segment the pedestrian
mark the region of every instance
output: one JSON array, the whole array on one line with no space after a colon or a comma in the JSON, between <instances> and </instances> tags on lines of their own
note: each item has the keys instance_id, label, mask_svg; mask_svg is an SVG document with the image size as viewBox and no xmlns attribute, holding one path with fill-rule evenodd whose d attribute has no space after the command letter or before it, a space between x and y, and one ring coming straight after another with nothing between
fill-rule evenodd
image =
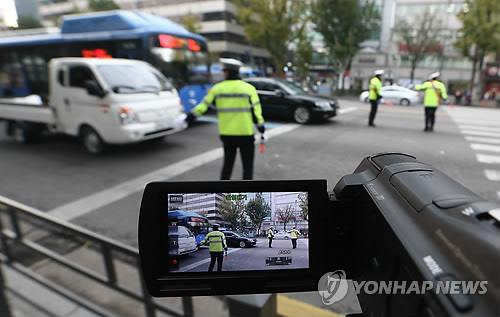
<instances>
[{"instance_id":1,"label":"pedestrian","mask_svg":"<svg viewBox=\"0 0 500 317\"><path fill-rule=\"evenodd\" d=\"M227 247L226 240L225 236L223 232L219 231L219 224L213 224L212 231L207 234L200 244L203 245L207 243L209 244L210 262L208 272L212 272L214 268L215 262L217 262L217 272L221 272L222 268L224 255L224 251L228 252L227 251Z\"/></svg>"},{"instance_id":2,"label":"pedestrian","mask_svg":"<svg viewBox=\"0 0 500 317\"><path fill-rule=\"evenodd\" d=\"M462 97L463 95L461 90L459 89L458 88L455 92L455 103L456 105L460 105L461 103Z\"/></svg>"},{"instance_id":3,"label":"pedestrian","mask_svg":"<svg viewBox=\"0 0 500 317\"><path fill-rule=\"evenodd\" d=\"M369 122L368 124L371 128L376 126L374 122L378 108L379 102L382 97L381 93L382 85L382 77L384 73L384 70L376 70L373 77L370 79L369 86L369 99L371 106L369 117Z\"/></svg>"},{"instance_id":4,"label":"pedestrian","mask_svg":"<svg viewBox=\"0 0 500 317\"><path fill-rule=\"evenodd\" d=\"M274 235L273 227L270 227L267 232L267 236L269 241L269 248L272 248L272 243Z\"/></svg>"},{"instance_id":5,"label":"pedestrian","mask_svg":"<svg viewBox=\"0 0 500 317\"><path fill-rule=\"evenodd\" d=\"M296 249L297 247L297 240L300 234L301 233L297 230L295 226L294 226L290 232L290 235L293 249Z\"/></svg>"},{"instance_id":6,"label":"pedestrian","mask_svg":"<svg viewBox=\"0 0 500 317\"><path fill-rule=\"evenodd\" d=\"M434 131L435 117L435 113L442 100L446 100L448 98L445 85L439 80L440 72L435 72L430 75L427 81L422 84L416 86L415 89L424 91L425 125L424 131Z\"/></svg>"},{"instance_id":7,"label":"pedestrian","mask_svg":"<svg viewBox=\"0 0 500 317\"><path fill-rule=\"evenodd\" d=\"M237 151L239 148L243 167L243 179L250 180L253 178L253 170L255 146L254 145L254 122L257 126L257 129L262 135L265 131L264 122L261 105L255 87L240 79L239 74L239 69L243 64L239 61L235 59L225 58L221 58L225 79L212 87L203 101L192 110L187 116L186 122L190 123L207 111L210 105L214 104L217 110L218 126L220 137L223 144L224 156L222 170L220 176L220 180L230 180Z\"/></svg>"}]
</instances>

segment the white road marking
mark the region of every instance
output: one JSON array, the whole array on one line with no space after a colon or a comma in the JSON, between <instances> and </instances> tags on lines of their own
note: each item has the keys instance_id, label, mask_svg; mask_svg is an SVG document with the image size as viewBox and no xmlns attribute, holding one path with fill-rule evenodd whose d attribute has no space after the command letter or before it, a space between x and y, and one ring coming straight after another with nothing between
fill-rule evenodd
<instances>
[{"instance_id":1,"label":"white road marking","mask_svg":"<svg viewBox=\"0 0 500 317\"><path fill-rule=\"evenodd\" d=\"M500 171L498 170L488 170L488 169L484 171L486 178L491 181L500 181Z\"/></svg>"},{"instance_id":2,"label":"white road marking","mask_svg":"<svg viewBox=\"0 0 500 317\"><path fill-rule=\"evenodd\" d=\"M491 155L481 154L476 154L477 161L481 163L490 164L500 164L500 156Z\"/></svg>"},{"instance_id":3,"label":"white road marking","mask_svg":"<svg viewBox=\"0 0 500 317\"><path fill-rule=\"evenodd\" d=\"M492 121L480 120L473 120L461 119L457 119L452 117L452 119L456 124L463 125L477 125L484 126L499 127L499 125L498 121L494 120L496 121L490 120Z\"/></svg>"},{"instance_id":4,"label":"white road marking","mask_svg":"<svg viewBox=\"0 0 500 317\"><path fill-rule=\"evenodd\" d=\"M486 143L495 144L500 144L500 139L490 138L483 137L465 136L465 138L467 141L474 142Z\"/></svg>"},{"instance_id":5,"label":"white road marking","mask_svg":"<svg viewBox=\"0 0 500 317\"><path fill-rule=\"evenodd\" d=\"M154 181L163 181L168 180L221 158L223 154L222 148L216 148L180 161L136 178L119 184L55 208L47 213L64 220L69 221L94 211L142 190L147 183ZM297 124L287 124L271 129L266 132L267 137L271 138L291 131L301 127ZM349 107L344 109L340 109L338 113L346 113L354 111L358 109L357 107Z\"/></svg>"},{"instance_id":6,"label":"white road marking","mask_svg":"<svg viewBox=\"0 0 500 317\"><path fill-rule=\"evenodd\" d=\"M469 130L461 130L461 133L465 135L471 135L480 136L493 137L500 138L500 133L487 132L483 131Z\"/></svg>"},{"instance_id":7,"label":"white road marking","mask_svg":"<svg viewBox=\"0 0 500 317\"><path fill-rule=\"evenodd\" d=\"M183 268L176 271L178 272L186 272L199 266L206 263L209 263L211 259L210 257L204 259L193 263L184 267L181 267ZM243 249L244 248L238 248L236 249L231 249L227 251L227 253L228 255L232 253L236 252Z\"/></svg>"},{"instance_id":8,"label":"white road marking","mask_svg":"<svg viewBox=\"0 0 500 317\"><path fill-rule=\"evenodd\" d=\"M459 129L464 130L473 130L478 131L495 132L500 132L500 127L490 127L475 125L459 125Z\"/></svg>"},{"instance_id":9,"label":"white road marking","mask_svg":"<svg viewBox=\"0 0 500 317\"><path fill-rule=\"evenodd\" d=\"M470 145L473 150L480 151L486 151L500 153L500 146L496 145L486 144L472 143Z\"/></svg>"}]
</instances>

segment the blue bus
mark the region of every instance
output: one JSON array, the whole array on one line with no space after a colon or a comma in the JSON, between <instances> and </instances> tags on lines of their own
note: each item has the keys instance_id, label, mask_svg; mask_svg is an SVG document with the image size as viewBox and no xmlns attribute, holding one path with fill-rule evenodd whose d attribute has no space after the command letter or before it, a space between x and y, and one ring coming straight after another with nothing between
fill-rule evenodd
<instances>
[{"instance_id":1,"label":"blue bus","mask_svg":"<svg viewBox=\"0 0 500 317\"><path fill-rule=\"evenodd\" d=\"M176 210L168 211L168 221L169 225L183 226L188 228L195 236L197 246L205 237L208 232L209 228L209 221L206 217L202 216L195 212L190 211Z\"/></svg>"},{"instance_id":2,"label":"blue bus","mask_svg":"<svg viewBox=\"0 0 500 317\"><path fill-rule=\"evenodd\" d=\"M201 66L208 67L207 41L201 36L190 32L181 26L167 19L141 12L116 10L98 13L72 15L64 16L60 32L46 34L0 38L0 97L22 97L34 94L38 95L45 101L48 94L48 60L57 57L122 58L143 60L153 65L172 81L179 92L184 106L188 111L205 96L210 82L210 74L193 71Z\"/></svg>"}]
</instances>

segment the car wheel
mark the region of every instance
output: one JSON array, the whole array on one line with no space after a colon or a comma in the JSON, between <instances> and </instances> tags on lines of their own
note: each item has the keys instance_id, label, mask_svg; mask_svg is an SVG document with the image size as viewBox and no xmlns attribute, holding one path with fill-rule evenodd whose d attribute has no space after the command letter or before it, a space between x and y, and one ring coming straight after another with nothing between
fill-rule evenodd
<instances>
[{"instance_id":1,"label":"car wheel","mask_svg":"<svg viewBox=\"0 0 500 317\"><path fill-rule=\"evenodd\" d=\"M293 114L294 118L294 121L300 124L304 124L309 122L311 118L311 114L310 110L305 107L300 106L295 109Z\"/></svg>"},{"instance_id":2,"label":"car wheel","mask_svg":"<svg viewBox=\"0 0 500 317\"><path fill-rule=\"evenodd\" d=\"M240 241L239 243L239 247L242 248L243 248L247 245L246 244L244 241Z\"/></svg>"},{"instance_id":3,"label":"car wheel","mask_svg":"<svg viewBox=\"0 0 500 317\"><path fill-rule=\"evenodd\" d=\"M287 236L283 239L288 240L291 238Z\"/></svg>"},{"instance_id":4,"label":"car wheel","mask_svg":"<svg viewBox=\"0 0 500 317\"><path fill-rule=\"evenodd\" d=\"M409 106L411 104L410 100L409 100L405 98L404 98L400 100L400 105L405 106Z\"/></svg>"},{"instance_id":5,"label":"car wheel","mask_svg":"<svg viewBox=\"0 0 500 317\"><path fill-rule=\"evenodd\" d=\"M102 139L96 131L90 127L83 127L81 133L80 132L82 142L86 150L90 153L94 155L98 155L103 153L105 148L105 144Z\"/></svg>"}]
</instances>

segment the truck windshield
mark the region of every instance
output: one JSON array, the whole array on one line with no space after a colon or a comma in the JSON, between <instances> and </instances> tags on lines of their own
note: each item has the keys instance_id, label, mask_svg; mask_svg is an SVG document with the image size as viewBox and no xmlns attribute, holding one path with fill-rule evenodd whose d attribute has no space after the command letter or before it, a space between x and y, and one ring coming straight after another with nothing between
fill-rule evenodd
<instances>
[{"instance_id":1,"label":"truck windshield","mask_svg":"<svg viewBox=\"0 0 500 317\"><path fill-rule=\"evenodd\" d=\"M160 73L156 71L152 68L146 65L98 65L98 71L112 90L116 93L146 93L150 92L155 93L162 91L172 90L173 88L169 81Z\"/></svg>"}]
</instances>

